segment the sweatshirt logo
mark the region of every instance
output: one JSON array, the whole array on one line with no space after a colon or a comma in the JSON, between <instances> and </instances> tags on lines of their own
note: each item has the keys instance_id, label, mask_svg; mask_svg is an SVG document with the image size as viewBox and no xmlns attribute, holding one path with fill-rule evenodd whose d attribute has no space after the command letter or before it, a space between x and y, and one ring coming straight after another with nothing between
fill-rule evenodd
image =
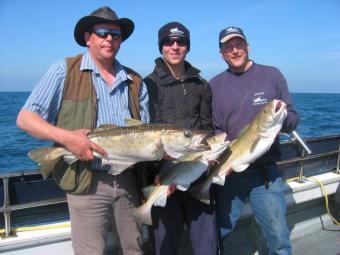
<instances>
[{"instance_id":1,"label":"sweatshirt logo","mask_svg":"<svg viewBox=\"0 0 340 255\"><path fill-rule=\"evenodd\" d=\"M255 93L253 97L253 105L261 105L266 104L268 103L268 99L266 98L264 94L266 93L263 92L257 92L259 93Z\"/></svg>"}]
</instances>

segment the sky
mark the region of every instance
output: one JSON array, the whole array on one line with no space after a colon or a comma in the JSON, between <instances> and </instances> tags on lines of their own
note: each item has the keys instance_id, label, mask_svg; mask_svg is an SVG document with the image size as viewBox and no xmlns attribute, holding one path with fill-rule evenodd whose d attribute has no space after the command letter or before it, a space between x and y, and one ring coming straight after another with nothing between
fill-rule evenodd
<instances>
[{"instance_id":1,"label":"sky","mask_svg":"<svg viewBox=\"0 0 340 255\"><path fill-rule=\"evenodd\" d=\"M144 77L154 69L154 59L160 56L158 49L157 34L160 27L166 23L173 21L181 22L191 31L191 49L187 56L187 60L201 71L202 76L208 80L228 68L221 57L218 47L218 34L222 29L232 25L242 27L250 46L250 58L257 63L274 66L280 69L287 81L291 92L340 93L340 0L265 0L261 1L223 0L175 0L171 1L151 0L117 0L113 1L85 0L0 0L0 91L30 91L52 63L64 58L86 52L86 48L79 46L74 40L73 34L75 25L80 18L89 14L97 8L106 5L115 10L118 16L132 19L135 24L135 30L131 37L122 44L117 58L121 63L134 69Z\"/></svg>"}]
</instances>

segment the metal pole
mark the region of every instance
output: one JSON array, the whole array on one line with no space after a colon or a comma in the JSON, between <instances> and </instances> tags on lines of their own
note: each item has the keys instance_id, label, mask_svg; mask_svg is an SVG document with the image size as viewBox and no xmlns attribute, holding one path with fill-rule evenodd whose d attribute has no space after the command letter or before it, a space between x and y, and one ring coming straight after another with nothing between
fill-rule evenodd
<instances>
[{"instance_id":1,"label":"metal pole","mask_svg":"<svg viewBox=\"0 0 340 255\"><path fill-rule=\"evenodd\" d=\"M304 162L305 150L302 150L300 165L300 169L298 181L297 182L301 183L305 182L303 181L304 169Z\"/></svg>"},{"instance_id":2,"label":"metal pole","mask_svg":"<svg viewBox=\"0 0 340 255\"><path fill-rule=\"evenodd\" d=\"M340 146L339 144L338 153L337 162L336 173L339 174L340 174L340 165L339 167L340 163Z\"/></svg>"},{"instance_id":3,"label":"metal pole","mask_svg":"<svg viewBox=\"0 0 340 255\"><path fill-rule=\"evenodd\" d=\"M5 209L4 213L5 229L5 237L6 237L10 236L11 232L11 216L10 218L11 211L6 209L10 207L9 191L8 186L9 180L6 176L5 178L3 178L4 196L4 203L3 208Z\"/></svg>"},{"instance_id":4,"label":"metal pole","mask_svg":"<svg viewBox=\"0 0 340 255\"><path fill-rule=\"evenodd\" d=\"M294 140L297 140L306 152L307 154L311 154L313 152L310 149L305 143L296 131L292 131L292 135L294 136Z\"/></svg>"}]
</instances>

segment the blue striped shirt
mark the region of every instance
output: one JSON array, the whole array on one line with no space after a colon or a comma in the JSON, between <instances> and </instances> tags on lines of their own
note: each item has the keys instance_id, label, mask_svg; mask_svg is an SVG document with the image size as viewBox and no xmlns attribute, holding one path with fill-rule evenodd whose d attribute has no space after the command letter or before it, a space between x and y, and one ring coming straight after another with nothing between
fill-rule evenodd
<instances>
[{"instance_id":1,"label":"blue striped shirt","mask_svg":"<svg viewBox=\"0 0 340 255\"><path fill-rule=\"evenodd\" d=\"M128 87L127 80L132 78L127 75L123 66L115 59L114 65L116 72L116 78L111 86L108 86L104 80L89 53L85 53L81 61L80 70L92 70L92 78L97 96L98 108L96 128L103 124L112 124L120 126L126 126L125 119L131 118L128 106ZM23 107L25 109L36 113L52 124L56 124L56 118L61 106L63 91L63 87L66 74L66 60L64 59L53 64L43 76L34 88ZM150 120L148 106L148 97L147 88L143 82L140 92L140 111L141 121L148 124ZM94 169L101 169L101 160L98 159L93 162Z\"/></svg>"},{"instance_id":2,"label":"blue striped shirt","mask_svg":"<svg viewBox=\"0 0 340 255\"><path fill-rule=\"evenodd\" d=\"M111 86L108 86L104 80L89 53L85 53L81 61L80 70L92 70L92 79L97 94L98 106L97 120L96 127L105 124L112 124L120 126L125 126L125 119L131 118L128 106L128 89L127 80L132 78L127 75L123 66L115 59L114 65L116 72L116 78ZM66 60L64 59L53 64L43 76L41 80L37 84L32 91L23 108L38 114L50 123L56 124L56 118L61 106L63 87L66 74ZM140 93L140 113L142 122L149 123L148 96L146 87L143 83Z\"/></svg>"}]
</instances>

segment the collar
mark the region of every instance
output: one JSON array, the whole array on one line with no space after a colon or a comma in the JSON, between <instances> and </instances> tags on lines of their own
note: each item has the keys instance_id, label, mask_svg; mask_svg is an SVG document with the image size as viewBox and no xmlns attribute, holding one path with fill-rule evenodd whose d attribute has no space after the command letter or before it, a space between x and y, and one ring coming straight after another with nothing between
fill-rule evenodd
<instances>
[{"instance_id":1,"label":"collar","mask_svg":"<svg viewBox=\"0 0 340 255\"><path fill-rule=\"evenodd\" d=\"M94 61L89 53L90 52L88 52L84 54L81 61L80 69L81 71L86 70L90 70L94 73L96 74L100 74L100 72ZM116 82L118 82L118 84L127 80L132 80L132 76L131 78L127 73L125 69L120 63L119 61L115 59L113 64L116 71Z\"/></svg>"},{"instance_id":2,"label":"collar","mask_svg":"<svg viewBox=\"0 0 340 255\"><path fill-rule=\"evenodd\" d=\"M156 65L154 71L159 77L163 82L162 83L163 85L168 84L172 82L176 82L177 80L172 76L171 72L168 67L165 63L163 59L163 58L160 57L155 60ZM189 62L185 61L185 73L182 80L185 80L196 77L199 77L200 70L192 66Z\"/></svg>"}]
</instances>

